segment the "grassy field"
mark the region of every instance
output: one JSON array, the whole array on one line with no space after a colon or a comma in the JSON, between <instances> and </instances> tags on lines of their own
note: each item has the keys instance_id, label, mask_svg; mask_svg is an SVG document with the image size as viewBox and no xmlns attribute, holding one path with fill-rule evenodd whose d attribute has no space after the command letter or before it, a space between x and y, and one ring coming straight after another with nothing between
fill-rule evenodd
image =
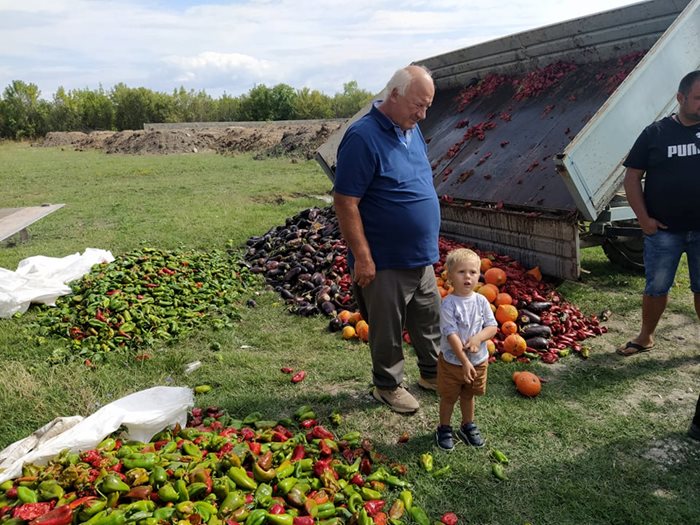
<instances>
[{"instance_id":1,"label":"grassy field","mask_svg":"<svg viewBox=\"0 0 700 525\"><path fill-rule=\"evenodd\" d=\"M611 266L599 249L587 249L582 257L586 272L580 282L563 282L558 291L588 314L610 309L609 334L588 341L591 359L568 358L555 365L526 365L547 380L540 397L528 400L515 394L510 375L525 365L497 363L490 368L488 394L477 402L476 416L488 445L504 451L510 458L507 482L492 477L487 451L458 446L452 454L441 453L434 444L433 432L437 421L437 397L416 388L417 368L407 348L407 384L423 404L416 416L400 416L377 404L370 396L370 360L366 345L345 341L326 330L327 319L290 316L277 296L261 288L249 291L259 306L241 309L242 318L231 330L203 330L178 345L154 349L151 360L140 362L129 356L116 356L94 370L77 363L49 366L46 361L61 340L36 346L30 326L34 313L0 322L0 449L58 416L85 415L126 394L157 385L193 386L208 382L214 390L197 398L199 406L219 405L238 417L259 410L267 420L287 417L301 404L311 404L322 417L341 409L345 419L338 432L357 430L370 437L381 452L407 465L417 501L436 519L445 511L457 512L464 524L700 524L700 445L685 436L700 385L699 326L692 307L685 264L681 269L653 352L627 359L616 356L613 349L636 333L643 278ZM160 248L223 248L229 239L239 245L310 206L323 206L331 185L315 162L293 163L286 160L253 161L250 156L227 157L211 154L171 156L112 156L99 153L36 148L23 144L1 144L0 153L1 208L65 202L66 207L33 225L29 243L0 247L0 267L14 270L19 261L31 255L65 256L91 247L110 250L115 256L145 245ZM437 468L450 464L450 474L437 480L422 473L418 456L427 451L433 452ZM279 370L283 365L308 371L307 380L294 386ZM203 365L191 374L184 373L186 364L199 360ZM399 445L396 441L404 431L410 434L409 442ZM212 350L212 342L221 343L221 351Z\"/></svg>"}]
</instances>

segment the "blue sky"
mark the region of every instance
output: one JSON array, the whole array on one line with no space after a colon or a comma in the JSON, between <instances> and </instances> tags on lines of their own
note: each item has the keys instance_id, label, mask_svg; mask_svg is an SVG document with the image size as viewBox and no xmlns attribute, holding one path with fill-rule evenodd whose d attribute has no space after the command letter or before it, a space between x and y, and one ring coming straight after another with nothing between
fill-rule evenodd
<instances>
[{"instance_id":1,"label":"blue sky","mask_svg":"<svg viewBox=\"0 0 700 525\"><path fill-rule=\"evenodd\" d=\"M170 93L177 88L204 90L215 98L225 93L235 96L248 92L254 85L286 83L296 89L307 87L331 95L342 90L344 84L354 79L361 88L378 93L394 70L411 62L533 28L635 3L627 0L516 0L509 2L489 0L408 0L400 3L381 0L238 0L234 1L142 0L0 0L0 90L16 79L36 84L48 100L61 85L66 89L109 89L118 83Z\"/></svg>"}]
</instances>

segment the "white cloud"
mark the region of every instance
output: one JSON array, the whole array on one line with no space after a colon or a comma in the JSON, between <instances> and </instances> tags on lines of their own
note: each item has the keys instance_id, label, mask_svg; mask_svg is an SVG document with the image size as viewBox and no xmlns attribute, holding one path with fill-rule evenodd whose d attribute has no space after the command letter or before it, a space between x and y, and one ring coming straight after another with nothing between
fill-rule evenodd
<instances>
[{"instance_id":1,"label":"white cloud","mask_svg":"<svg viewBox=\"0 0 700 525\"><path fill-rule=\"evenodd\" d=\"M182 85L188 89L205 90L212 95L245 93L256 84L286 83L295 88L309 87L330 94L341 91L344 83L355 79L361 88L378 92L396 67L483 41L635 2L628 0L516 0L506 4L489 0L470 2L454 0L409 0L400 4L383 0L240 0L211 4L195 0L24 0L0 0L0 90L15 78L37 84L47 98L60 86L71 88L109 88L120 82L168 92Z\"/></svg>"}]
</instances>

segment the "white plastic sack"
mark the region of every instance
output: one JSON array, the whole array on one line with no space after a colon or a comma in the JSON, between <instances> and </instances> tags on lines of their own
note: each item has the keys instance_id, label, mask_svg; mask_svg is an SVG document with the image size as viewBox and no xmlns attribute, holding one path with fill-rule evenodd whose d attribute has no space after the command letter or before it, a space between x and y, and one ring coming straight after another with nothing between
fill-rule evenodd
<instances>
[{"instance_id":1,"label":"white plastic sack","mask_svg":"<svg viewBox=\"0 0 700 525\"><path fill-rule=\"evenodd\" d=\"M131 394L104 406L93 414L78 422L62 432L47 439L37 438L36 447L17 457L16 451L27 449L27 439L31 440L31 436L12 444L0 453L0 459L4 458L0 464L0 483L20 475L22 467L25 463L44 464L63 450L68 449L72 452L79 452L94 448L107 436L123 425L127 430L129 439L147 442L159 431L177 424L185 426L187 419L187 412L194 404L193 392L190 388L158 386ZM38 430L34 435L41 432L46 426Z\"/></svg>"},{"instance_id":2,"label":"white plastic sack","mask_svg":"<svg viewBox=\"0 0 700 525\"><path fill-rule=\"evenodd\" d=\"M42 256L34 256L21 260L15 272L0 267L0 318L8 318L18 312L25 312L29 307L31 303L54 305L56 300L60 296L69 294L71 290L67 283L77 279L88 273L94 264L112 262L114 258L111 252L99 249L87 248L82 255L78 253L61 258L57 258Z\"/></svg>"}]
</instances>

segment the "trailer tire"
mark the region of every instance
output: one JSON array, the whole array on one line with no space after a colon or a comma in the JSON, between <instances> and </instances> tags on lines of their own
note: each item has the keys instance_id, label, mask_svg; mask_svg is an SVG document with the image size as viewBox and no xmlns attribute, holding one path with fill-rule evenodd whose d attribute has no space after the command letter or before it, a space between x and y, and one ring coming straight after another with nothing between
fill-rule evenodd
<instances>
[{"instance_id":1,"label":"trailer tire","mask_svg":"<svg viewBox=\"0 0 700 525\"><path fill-rule=\"evenodd\" d=\"M602 247L604 252L609 260L614 264L623 268L637 272L644 272L643 253L643 238L639 237L609 237L603 240Z\"/></svg>"}]
</instances>

